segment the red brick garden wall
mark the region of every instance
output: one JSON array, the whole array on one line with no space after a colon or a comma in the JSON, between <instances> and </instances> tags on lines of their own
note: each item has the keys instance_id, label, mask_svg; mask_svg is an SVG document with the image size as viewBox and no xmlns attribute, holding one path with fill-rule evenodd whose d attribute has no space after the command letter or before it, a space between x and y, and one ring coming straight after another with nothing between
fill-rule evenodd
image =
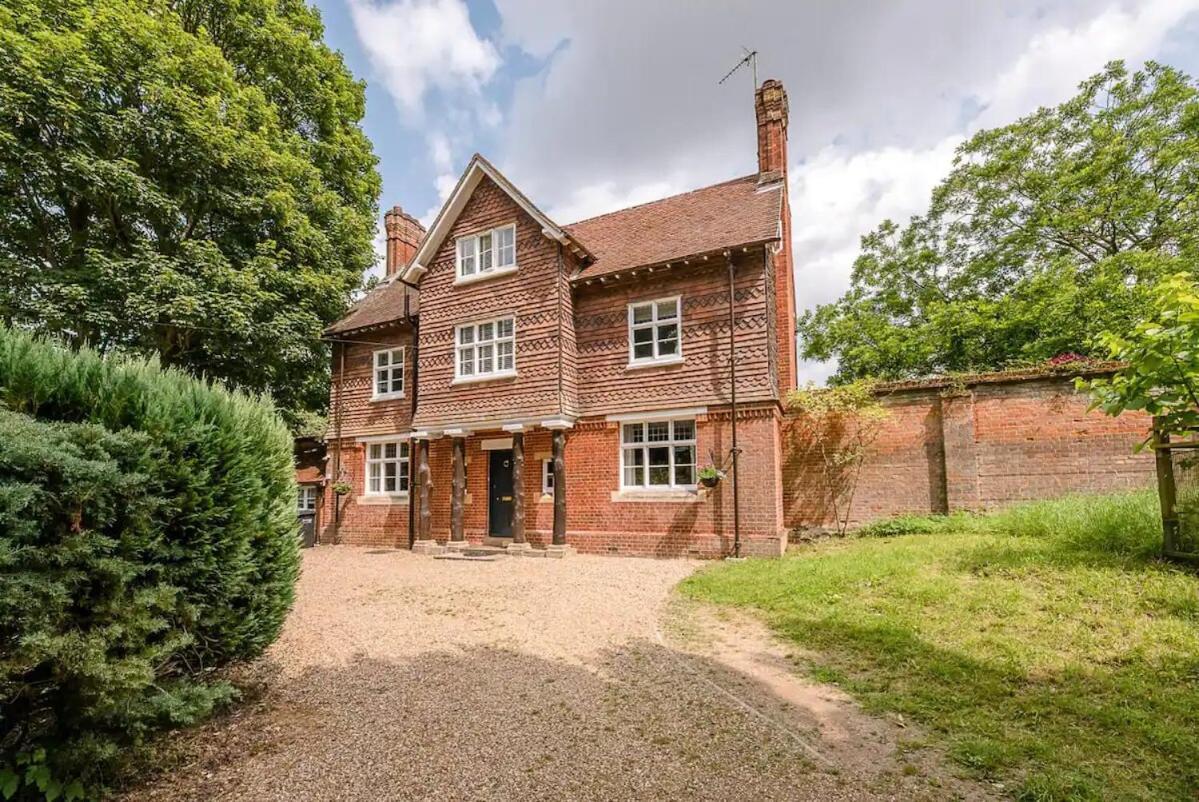
<instances>
[{"instance_id":1,"label":"red brick garden wall","mask_svg":"<svg viewBox=\"0 0 1199 802\"><path fill-rule=\"evenodd\" d=\"M1149 417L1131 412L1116 419L1088 409L1088 397L1076 392L1069 376L1006 377L998 373L963 384L934 381L893 386L882 391L882 401L889 414L882 431L867 455L850 512L851 526L902 513L939 513L961 510L981 511L1023 500L1047 498L1078 492L1106 492L1151 486L1154 475L1153 456L1132 450L1148 431ZM834 520L820 454L820 438L813 437L800 416L788 415L783 424L783 487L786 526L801 529L830 525Z\"/></svg>"}]
</instances>

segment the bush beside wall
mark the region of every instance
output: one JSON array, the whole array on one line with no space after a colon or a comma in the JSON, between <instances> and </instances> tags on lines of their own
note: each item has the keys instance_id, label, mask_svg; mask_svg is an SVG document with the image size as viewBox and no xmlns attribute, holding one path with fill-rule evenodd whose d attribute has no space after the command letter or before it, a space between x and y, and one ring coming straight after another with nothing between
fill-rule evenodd
<instances>
[{"instance_id":1,"label":"bush beside wall","mask_svg":"<svg viewBox=\"0 0 1199 802\"><path fill-rule=\"evenodd\" d=\"M37 774L66 786L74 780L91 792L105 784L123 751L157 729L195 722L232 692L214 676L214 669L258 655L276 638L292 602L299 561L291 439L271 404L141 361L110 360L88 351L77 353L0 328L0 746L0 779L5 765L21 773L17 755L45 757Z\"/></svg>"}]
</instances>

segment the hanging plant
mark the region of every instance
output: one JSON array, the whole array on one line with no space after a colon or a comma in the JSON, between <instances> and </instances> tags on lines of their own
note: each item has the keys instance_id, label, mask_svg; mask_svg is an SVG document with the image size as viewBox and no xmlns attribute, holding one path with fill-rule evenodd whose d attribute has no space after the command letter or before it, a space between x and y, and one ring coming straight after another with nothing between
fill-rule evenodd
<instances>
[{"instance_id":1,"label":"hanging plant","mask_svg":"<svg viewBox=\"0 0 1199 802\"><path fill-rule=\"evenodd\" d=\"M724 476L724 472L713 465L707 465L699 470L698 474L700 482L704 487L711 488L716 486Z\"/></svg>"},{"instance_id":2,"label":"hanging plant","mask_svg":"<svg viewBox=\"0 0 1199 802\"><path fill-rule=\"evenodd\" d=\"M347 482L338 482L333 485L333 492L339 496L344 496L349 494L352 489L352 485Z\"/></svg>"}]
</instances>

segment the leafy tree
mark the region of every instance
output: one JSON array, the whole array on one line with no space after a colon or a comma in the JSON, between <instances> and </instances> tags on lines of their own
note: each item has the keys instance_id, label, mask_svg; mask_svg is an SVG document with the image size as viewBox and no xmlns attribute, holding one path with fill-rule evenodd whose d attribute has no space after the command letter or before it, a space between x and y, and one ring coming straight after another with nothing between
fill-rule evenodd
<instances>
[{"instance_id":1,"label":"leafy tree","mask_svg":"<svg viewBox=\"0 0 1199 802\"><path fill-rule=\"evenodd\" d=\"M951 174L934 190L928 212L902 228L888 219L863 239L849 291L839 300L805 314L799 324L806 358L839 360L838 382L866 376L894 378L938 372L995 369L1014 363L1043 360L1063 351L1092 354L1098 332L1130 328L1151 309L1153 288L1163 277L1188 268L1199 244L1199 90L1186 74L1152 62L1133 74L1116 61L1082 85L1078 96L1054 108L1043 108L1009 126L979 132L959 148Z\"/></svg>"},{"instance_id":2,"label":"leafy tree","mask_svg":"<svg viewBox=\"0 0 1199 802\"><path fill-rule=\"evenodd\" d=\"M213 669L258 656L278 636L293 599L299 564L292 441L272 405L142 360L102 358L88 348L73 351L0 326L0 798L19 798L94 795L109 783L130 753L156 731L197 721L234 693Z\"/></svg>"},{"instance_id":3,"label":"leafy tree","mask_svg":"<svg viewBox=\"0 0 1199 802\"><path fill-rule=\"evenodd\" d=\"M372 149L360 128L365 94L336 53L323 45L320 16L300 0L0 0L0 320L101 350L160 355L161 362L272 394L284 410L321 409L326 398L327 353L317 339L323 326L340 316L372 259L379 178Z\"/></svg>"},{"instance_id":4,"label":"leafy tree","mask_svg":"<svg viewBox=\"0 0 1199 802\"><path fill-rule=\"evenodd\" d=\"M1128 366L1109 377L1079 383L1081 388L1091 390L1097 406L1113 416L1128 410L1143 410L1157 417L1166 432L1178 433L1199 430L1199 285L1186 274L1178 274L1161 281L1154 293L1154 314L1129 331L1107 332L1099 338L1112 359L1125 362Z\"/></svg>"}]
</instances>

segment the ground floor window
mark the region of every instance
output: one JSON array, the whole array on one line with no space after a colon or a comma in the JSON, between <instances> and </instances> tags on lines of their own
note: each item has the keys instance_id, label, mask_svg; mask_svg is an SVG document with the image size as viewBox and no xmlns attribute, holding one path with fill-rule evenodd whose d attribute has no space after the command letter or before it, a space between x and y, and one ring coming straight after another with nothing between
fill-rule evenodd
<instances>
[{"instance_id":1,"label":"ground floor window","mask_svg":"<svg viewBox=\"0 0 1199 802\"><path fill-rule=\"evenodd\" d=\"M366 491L368 495L406 493L409 489L409 445L407 441L392 441L390 442L374 442L367 445L366 475L367 479Z\"/></svg>"},{"instance_id":2,"label":"ground floor window","mask_svg":"<svg viewBox=\"0 0 1199 802\"><path fill-rule=\"evenodd\" d=\"M297 505L297 511L301 513L310 512L314 512L316 508L318 488L312 485L305 485L298 488Z\"/></svg>"},{"instance_id":3,"label":"ground floor window","mask_svg":"<svg viewBox=\"0 0 1199 802\"><path fill-rule=\"evenodd\" d=\"M695 421L690 419L622 423L621 440L621 487L626 488L674 488L689 489L695 487L696 455Z\"/></svg>"},{"instance_id":4,"label":"ground floor window","mask_svg":"<svg viewBox=\"0 0 1199 802\"><path fill-rule=\"evenodd\" d=\"M552 494L554 489L554 478L553 463L552 459L544 459L541 461L542 471L542 494Z\"/></svg>"}]
</instances>

